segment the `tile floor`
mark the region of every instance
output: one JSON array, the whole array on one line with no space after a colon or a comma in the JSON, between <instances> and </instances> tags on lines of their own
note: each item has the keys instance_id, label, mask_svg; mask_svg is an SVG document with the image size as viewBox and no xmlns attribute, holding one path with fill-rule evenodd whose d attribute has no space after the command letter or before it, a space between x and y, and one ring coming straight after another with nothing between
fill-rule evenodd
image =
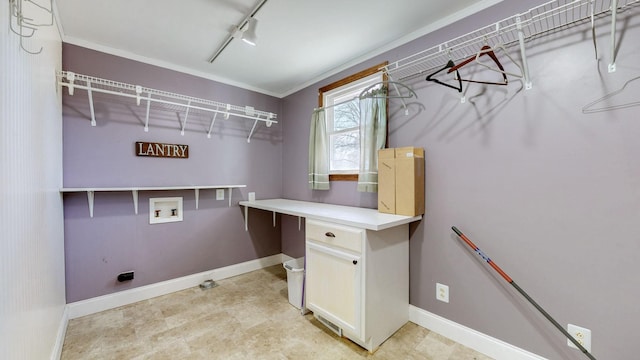
<instances>
[{"instance_id":1,"label":"tile floor","mask_svg":"<svg viewBox=\"0 0 640 360\"><path fill-rule=\"evenodd\" d=\"M72 320L68 324L61 360L90 359L159 359L331 359L387 359L464 360L490 360L490 358L410 322L405 325L372 354L344 338L340 338L322 325L310 314L303 316L288 303L286 273L281 264L239 276L219 281L217 287L205 291L197 287Z\"/></svg>"}]
</instances>

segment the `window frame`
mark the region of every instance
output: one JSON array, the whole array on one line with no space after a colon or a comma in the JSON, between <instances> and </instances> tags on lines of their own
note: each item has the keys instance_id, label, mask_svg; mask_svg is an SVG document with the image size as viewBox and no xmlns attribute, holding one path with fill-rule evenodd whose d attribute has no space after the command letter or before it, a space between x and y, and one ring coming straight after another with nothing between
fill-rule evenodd
<instances>
[{"instance_id":1,"label":"window frame","mask_svg":"<svg viewBox=\"0 0 640 360\"><path fill-rule=\"evenodd\" d=\"M385 62L381 63L339 80L320 88L318 94L318 101L319 107L323 107L325 94L326 93L378 73L382 72L382 81L387 82L387 74L381 70L384 66L388 65L388 61ZM349 173L329 174L329 181L357 181L358 175L357 173ZM388 111L389 107L387 102L386 112L388 118ZM388 124L386 131L388 136Z\"/></svg>"}]
</instances>

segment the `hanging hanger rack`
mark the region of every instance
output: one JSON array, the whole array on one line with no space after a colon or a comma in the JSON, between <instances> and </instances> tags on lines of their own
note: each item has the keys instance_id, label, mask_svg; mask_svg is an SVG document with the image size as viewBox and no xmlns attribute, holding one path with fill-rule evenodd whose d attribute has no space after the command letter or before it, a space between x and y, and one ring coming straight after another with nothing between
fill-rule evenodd
<instances>
[{"instance_id":1,"label":"hanging hanger rack","mask_svg":"<svg viewBox=\"0 0 640 360\"><path fill-rule=\"evenodd\" d=\"M26 48L23 39L33 37L36 32L40 27L51 26L53 25L53 0L49 0L49 7L43 6L32 0L9 0L9 27L12 32L18 35L20 47L26 52L30 54L36 55L42 52L43 48L41 47L38 51L33 51ZM35 19L25 16L24 11L24 3L28 3L42 10L38 15L42 15L42 11L44 11L47 21L43 22L37 22Z\"/></svg>"},{"instance_id":2,"label":"hanging hanger rack","mask_svg":"<svg viewBox=\"0 0 640 360\"><path fill-rule=\"evenodd\" d=\"M416 93L408 86L400 82L393 81L389 80L379 82L375 83L365 88L359 95L349 99L340 102L325 106L319 107L314 109L314 112L323 110L331 108L352 102L352 101L367 98L379 98L366 94L377 86L384 85L389 85L393 86L396 91L397 95L389 95L389 93L384 97L388 99L401 99L401 100L406 111L407 109L406 105L403 100L411 98L418 97ZM407 90L408 94L403 95L399 89L398 86Z\"/></svg>"},{"instance_id":3,"label":"hanging hanger rack","mask_svg":"<svg viewBox=\"0 0 640 360\"><path fill-rule=\"evenodd\" d=\"M214 113L206 136L210 139L212 130L218 114L222 114L226 120L231 116L255 120L246 142L249 143L258 123L263 121L268 128L276 122L277 115L273 113L257 110L250 106L243 107L164 91L89 76L67 71L58 71L57 76L59 85L67 87L69 95L73 95L75 89L82 89L88 92L92 126L96 126L96 122L93 101L93 93L96 92L136 99L136 105L146 100L146 115L144 129L146 133L149 129L150 106L152 102L176 106L185 110L184 120L180 120L181 135L184 135L190 109Z\"/></svg>"},{"instance_id":4,"label":"hanging hanger rack","mask_svg":"<svg viewBox=\"0 0 640 360\"><path fill-rule=\"evenodd\" d=\"M389 93L383 98L392 99L401 99L418 98L417 94L408 86L400 82L387 80L373 84L362 90L358 98L362 99L367 98L381 98L378 96L372 96L369 91L380 85L386 86L391 85L396 89L397 95L390 95ZM403 95L398 88L399 86L407 90L408 94Z\"/></svg>"},{"instance_id":5,"label":"hanging hanger rack","mask_svg":"<svg viewBox=\"0 0 640 360\"><path fill-rule=\"evenodd\" d=\"M387 75L390 80L385 80L379 84L381 84L392 85L398 95L394 96L389 96L389 91L386 97L389 99L400 99L400 100L405 111L405 116L409 115L409 111L405 99L412 98L418 98L417 94L408 86L402 83L403 82L394 81L391 77ZM367 92L378 84L377 84L373 84L362 91L359 97L361 99L366 97L366 92ZM401 91L399 90L398 86L399 86L408 90L408 95L402 95Z\"/></svg>"},{"instance_id":6,"label":"hanging hanger rack","mask_svg":"<svg viewBox=\"0 0 640 360\"><path fill-rule=\"evenodd\" d=\"M525 40L571 25L581 23L593 16L602 16L611 11L612 18L611 35L612 39L609 72L615 71L615 25L617 12L640 3L640 0L553 0L522 13L518 14L411 55L385 66L384 71L392 78L398 81L404 81L424 74L440 67L448 61L450 55L454 61L467 58L478 53L487 38L491 43L497 43L496 38L504 39L503 45L507 47L519 45L520 49L526 90L532 87L528 69L525 47Z\"/></svg>"}]
</instances>

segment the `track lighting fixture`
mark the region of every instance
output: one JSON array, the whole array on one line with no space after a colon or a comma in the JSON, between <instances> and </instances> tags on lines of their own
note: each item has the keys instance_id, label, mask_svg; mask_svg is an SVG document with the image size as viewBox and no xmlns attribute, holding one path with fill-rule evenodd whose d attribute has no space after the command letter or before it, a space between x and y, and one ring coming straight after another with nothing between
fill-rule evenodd
<instances>
[{"instance_id":1,"label":"track lighting fixture","mask_svg":"<svg viewBox=\"0 0 640 360\"><path fill-rule=\"evenodd\" d=\"M256 28L258 20L253 17L268 0L260 0L254 9L235 27L235 31L231 33L220 47L208 61L211 63L218 57L234 38L241 38L245 42L255 47L257 40ZM242 30L242 29L246 24L246 29Z\"/></svg>"},{"instance_id":2,"label":"track lighting fixture","mask_svg":"<svg viewBox=\"0 0 640 360\"><path fill-rule=\"evenodd\" d=\"M252 17L250 19L249 17L247 24L248 24L246 29L242 32L242 37L241 37L244 42L250 45L255 46L257 42L257 36L256 31L257 23L257 19L256 19Z\"/></svg>"}]
</instances>

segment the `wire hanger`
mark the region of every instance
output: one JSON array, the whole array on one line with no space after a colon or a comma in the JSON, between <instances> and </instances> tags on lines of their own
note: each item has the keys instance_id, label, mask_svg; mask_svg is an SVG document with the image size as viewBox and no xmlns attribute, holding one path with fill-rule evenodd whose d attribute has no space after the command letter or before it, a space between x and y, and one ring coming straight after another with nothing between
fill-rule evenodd
<instances>
[{"instance_id":1,"label":"wire hanger","mask_svg":"<svg viewBox=\"0 0 640 360\"><path fill-rule=\"evenodd\" d=\"M417 94L408 86L400 82L392 81L385 80L380 82L375 83L365 88L359 95L344 101L325 106L314 108L314 112L320 111L341 105L352 102L352 101L361 99L370 98L374 99L379 98L384 98L391 99L396 98L401 99L418 98ZM373 95L368 92L377 86L379 86L382 84L386 84L393 85L399 95L390 96L388 89L385 96L379 96ZM398 88L398 85L408 90L408 95L403 95ZM406 104L403 103L403 105L406 111Z\"/></svg>"},{"instance_id":2,"label":"wire hanger","mask_svg":"<svg viewBox=\"0 0 640 360\"><path fill-rule=\"evenodd\" d=\"M476 55L476 63L490 70L497 72L520 79L524 78L524 72L522 67L520 63L513 58L509 53L504 44L501 31L498 36L499 40L499 43L491 48L491 52L492 50L495 56L496 51L502 50L502 53L516 66L520 73L514 73L506 71L498 66L498 68L491 66L491 65L481 61L480 58L483 53L487 51L486 49L481 49ZM487 38L485 38L484 45L488 46Z\"/></svg>"},{"instance_id":3,"label":"wire hanger","mask_svg":"<svg viewBox=\"0 0 640 360\"><path fill-rule=\"evenodd\" d=\"M412 97L418 98L417 94L408 86L400 82L385 80L387 81L378 82L369 86L362 90L358 98L362 99L367 98L384 98L391 99L396 98L403 99L414 98ZM369 91L382 84L383 85L393 85L399 95L390 95L390 92L388 90L386 95L382 96L378 96L372 95ZM404 95L401 92L398 88L399 86L408 90L408 94Z\"/></svg>"},{"instance_id":4,"label":"wire hanger","mask_svg":"<svg viewBox=\"0 0 640 360\"><path fill-rule=\"evenodd\" d=\"M602 112L610 110L614 110L636 106L640 106L640 101L633 101L629 103L623 104L605 106L600 108L591 108L595 105L611 98L619 94L624 91L627 86L632 82L636 80L640 79L640 75L627 81L621 88L598 99L586 105L582 109L583 114Z\"/></svg>"},{"instance_id":5,"label":"wire hanger","mask_svg":"<svg viewBox=\"0 0 640 360\"><path fill-rule=\"evenodd\" d=\"M36 55L41 53L43 49L42 47L36 51L32 51L26 48L23 40L26 38L31 38L40 27L49 26L53 26L53 0L49 0L49 8L41 5L31 0L9 0L10 11L9 12L9 27L12 32L19 36L20 47L26 52L30 54ZM34 19L24 16L23 9L23 2L28 2L47 12L49 21L45 23L39 23L34 21ZM15 25L14 23L14 19L15 17Z\"/></svg>"},{"instance_id":6,"label":"wire hanger","mask_svg":"<svg viewBox=\"0 0 640 360\"><path fill-rule=\"evenodd\" d=\"M447 69L452 68L456 66L454 62L450 58L446 65L440 69L428 75L425 80L428 81L434 82L441 85L455 89L459 92L462 92L462 81L457 70L456 69L455 79L458 80L458 85L457 87L453 85L446 83L434 78L435 75ZM448 73L449 73L453 70L449 70Z\"/></svg>"},{"instance_id":7,"label":"wire hanger","mask_svg":"<svg viewBox=\"0 0 640 360\"><path fill-rule=\"evenodd\" d=\"M503 76L503 82L491 82L485 81L464 79L460 79L461 81L477 83L493 85L508 85L508 79L503 66L498 59L491 47L485 44L476 55L472 56L455 66L448 70L449 73L456 71L462 67L476 60L481 56L488 55L493 61L496 65Z\"/></svg>"}]
</instances>

